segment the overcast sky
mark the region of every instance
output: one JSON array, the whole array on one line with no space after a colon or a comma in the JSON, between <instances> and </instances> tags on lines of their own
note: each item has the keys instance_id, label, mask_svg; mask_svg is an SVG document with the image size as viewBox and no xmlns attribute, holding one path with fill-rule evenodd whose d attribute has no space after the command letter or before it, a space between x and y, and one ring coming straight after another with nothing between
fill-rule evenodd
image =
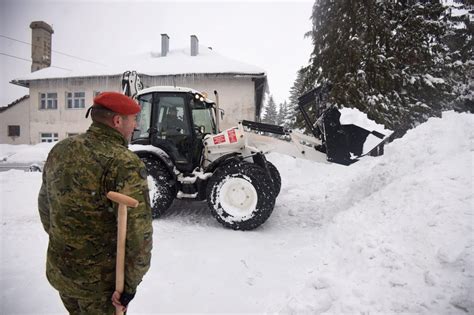
<instances>
[{"instance_id":1,"label":"overcast sky","mask_svg":"<svg viewBox=\"0 0 474 315\"><path fill-rule=\"evenodd\" d=\"M311 40L303 35L312 28L310 18L313 1L216 1L212 2L192 1L183 2L143 1L136 3L129 1L88 1L0 0L0 35L21 41L31 43L31 30L29 26L32 21L42 20L53 26L52 50L97 62L107 63L108 58L151 50L160 51L162 33L167 33L170 37L170 49L189 47L189 35L196 34L201 45L210 46L217 52L225 56L263 68L267 72L270 91L277 103L287 100L298 69L308 63L311 51ZM0 89L0 106L4 106L16 99L28 93L27 89L15 86L7 82L30 72L31 62L10 57L3 55L6 54L31 61L31 46L0 36L0 62L1 66ZM54 66L66 68L77 67L82 61L53 52L52 61Z\"/></svg>"}]
</instances>

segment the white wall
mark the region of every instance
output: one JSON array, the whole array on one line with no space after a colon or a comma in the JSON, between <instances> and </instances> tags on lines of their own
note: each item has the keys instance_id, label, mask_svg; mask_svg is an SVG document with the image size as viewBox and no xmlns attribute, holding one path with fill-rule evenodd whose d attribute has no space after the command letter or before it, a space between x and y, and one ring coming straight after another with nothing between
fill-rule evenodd
<instances>
[{"instance_id":1,"label":"white wall","mask_svg":"<svg viewBox=\"0 0 474 315\"><path fill-rule=\"evenodd\" d=\"M26 98L18 103L0 113L0 124L1 128L0 133L0 143L7 144L30 144L29 117L29 109L30 99ZM8 125L20 125L20 137L8 137Z\"/></svg>"},{"instance_id":2,"label":"white wall","mask_svg":"<svg viewBox=\"0 0 474 315\"><path fill-rule=\"evenodd\" d=\"M98 78L76 79L48 80L33 81L30 85L30 143L34 144L40 142L40 133L58 133L59 140L66 138L69 133L82 133L86 131L91 123L91 118L85 118L87 108L92 105L95 91L120 91L120 82L117 76L116 78ZM66 92L85 92L85 108L79 109L71 109L67 108L66 97ZM40 109L40 93L47 93L49 92L58 94L58 104L57 109Z\"/></svg>"},{"instance_id":3,"label":"white wall","mask_svg":"<svg viewBox=\"0 0 474 315\"><path fill-rule=\"evenodd\" d=\"M121 91L121 76L110 77L78 79L37 80L30 83L30 104L29 108L30 124L30 130L29 143L34 144L40 142L40 133L58 133L59 140L66 138L69 133L84 133L91 123L90 117L86 120L85 115L88 107L93 104L94 91ZM208 94L209 98L215 100L214 89L219 92L220 106L225 112L224 120L220 122L222 130L236 125L240 119L255 120L255 92L254 83L251 78L247 77L228 75L188 75L190 76L166 77L152 77L142 78L145 87L156 85L165 85L189 87ZM85 92L85 109L67 109L66 92ZM40 109L40 93L49 93L58 93L58 104L57 109Z\"/></svg>"}]
</instances>

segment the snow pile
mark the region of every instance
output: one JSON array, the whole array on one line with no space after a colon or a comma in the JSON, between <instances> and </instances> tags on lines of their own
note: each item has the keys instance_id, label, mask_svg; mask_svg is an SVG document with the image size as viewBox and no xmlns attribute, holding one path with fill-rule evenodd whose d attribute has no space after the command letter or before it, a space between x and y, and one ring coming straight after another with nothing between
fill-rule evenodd
<instances>
[{"instance_id":1,"label":"snow pile","mask_svg":"<svg viewBox=\"0 0 474 315\"><path fill-rule=\"evenodd\" d=\"M277 311L285 313L353 313L386 312L433 313L474 312L474 284L472 280L474 276L473 189L473 115L448 112L443 114L443 119L433 118L386 147L386 154L377 161L362 161L348 169L347 183L340 182L338 188L331 185L338 180L330 179L324 197L333 205L309 215L309 222L321 222L321 237L309 250L315 251L311 278ZM329 173L314 176L325 180Z\"/></svg>"},{"instance_id":2,"label":"snow pile","mask_svg":"<svg viewBox=\"0 0 474 315\"><path fill-rule=\"evenodd\" d=\"M385 147L385 155L377 158L368 157L348 167L332 164L316 163L271 153L268 158L279 168L282 178L282 188L272 215L264 225L253 231L242 232L225 229L210 215L205 202L175 201L168 215L154 222L154 243L151 267L130 306L130 314L182 313L275 313L288 314L393 313L462 314L474 312L474 270L473 129L474 115L446 112L441 119L433 118ZM1 242L0 271L0 314L52 314L65 312L56 291L50 287L44 275L47 235L43 232L36 209L36 200L42 174L13 171L0 172L0 226Z\"/></svg>"}]
</instances>

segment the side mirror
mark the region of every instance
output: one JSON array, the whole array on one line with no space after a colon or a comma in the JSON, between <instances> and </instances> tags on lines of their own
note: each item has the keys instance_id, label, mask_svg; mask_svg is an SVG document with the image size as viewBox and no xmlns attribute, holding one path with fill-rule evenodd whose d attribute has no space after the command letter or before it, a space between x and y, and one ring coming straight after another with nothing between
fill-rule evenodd
<instances>
[{"instance_id":1,"label":"side mirror","mask_svg":"<svg viewBox=\"0 0 474 315\"><path fill-rule=\"evenodd\" d=\"M220 118L221 119L225 118L224 117L225 111L224 110L219 108Z\"/></svg>"}]
</instances>

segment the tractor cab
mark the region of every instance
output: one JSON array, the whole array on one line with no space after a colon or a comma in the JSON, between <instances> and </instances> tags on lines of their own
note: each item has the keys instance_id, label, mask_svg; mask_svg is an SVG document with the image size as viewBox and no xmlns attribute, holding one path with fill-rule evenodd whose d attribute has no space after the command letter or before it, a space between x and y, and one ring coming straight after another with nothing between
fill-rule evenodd
<instances>
[{"instance_id":1,"label":"tractor cab","mask_svg":"<svg viewBox=\"0 0 474 315\"><path fill-rule=\"evenodd\" d=\"M200 164L203 146L203 139L205 135L218 133L215 121L215 103L205 97L202 93L188 88L174 87L153 87L141 91L135 96L142 110L137 119L137 128L133 134L131 144L152 145L161 149L170 156L178 170L184 174L190 173Z\"/></svg>"}]
</instances>

